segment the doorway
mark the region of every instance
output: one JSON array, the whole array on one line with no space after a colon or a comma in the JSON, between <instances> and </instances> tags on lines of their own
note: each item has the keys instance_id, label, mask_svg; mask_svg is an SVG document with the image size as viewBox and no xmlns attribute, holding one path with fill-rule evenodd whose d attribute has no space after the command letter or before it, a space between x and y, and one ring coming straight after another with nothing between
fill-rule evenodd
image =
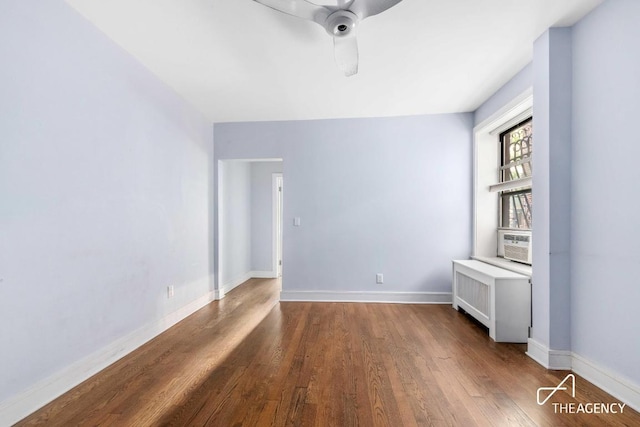
<instances>
[{"instance_id":1,"label":"doorway","mask_svg":"<svg viewBox=\"0 0 640 427\"><path fill-rule=\"evenodd\" d=\"M283 163L281 159L226 159L218 161L217 180L217 228L216 232L217 248L214 270L217 270L216 285L217 298L222 298L233 289L251 278L280 278L282 271L281 267L283 240L283 203L282 192L276 192L274 198L274 188L282 188Z\"/></svg>"}]
</instances>

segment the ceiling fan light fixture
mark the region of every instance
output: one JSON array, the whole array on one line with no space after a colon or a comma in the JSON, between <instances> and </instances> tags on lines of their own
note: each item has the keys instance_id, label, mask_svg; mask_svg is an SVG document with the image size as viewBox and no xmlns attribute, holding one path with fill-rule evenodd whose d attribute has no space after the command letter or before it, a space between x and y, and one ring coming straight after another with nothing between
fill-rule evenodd
<instances>
[{"instance_id":1,"label":"ceiling fan light fixture","mask_svg":"<svg viewBox=\"0 0 640 427\"><path fill-rule=\"evenodd\" d=\"M357 26L359 19L355 14L347 10L338 10L330 15L327 19L325 26L326 31L331 35L335 37L341 37L348 36Z\"/></svg>"},{"instance_id":2,"label":"ceiling fan light fixture","mask_svg":"<svg viewBox=\"0 0 640 427\"><path fill-rule=\"evenodd\" d=\"M308 0L253 0L259 3L283 13L314 22L322 26L333 39L336 63L346 76L352 76L358 72L358 50L356 36L356 27L362 19L381 13L397 4L403 0L341 0L338 6L325 6L316 4Z\"/></svg>"}]
</instances>

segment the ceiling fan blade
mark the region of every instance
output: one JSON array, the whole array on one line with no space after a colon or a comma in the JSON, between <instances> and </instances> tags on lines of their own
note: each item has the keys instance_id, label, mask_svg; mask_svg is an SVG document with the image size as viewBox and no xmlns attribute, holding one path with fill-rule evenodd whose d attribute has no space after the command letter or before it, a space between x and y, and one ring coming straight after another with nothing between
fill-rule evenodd
<instances>
[{"instance_id":1,"label":"ceiling fan blade","mask_svg":"<svg viewBox=\"0 0 640 427\"><path fill-rule=\"evenodd\" d=\"M378 14L394 6L403 0L354 0L349 9L356 14L361 19Z\"/></svg>"},{"instance_id":2,"label":"ceiling fan blade","mask_svg":"<svg viewBox=\"0 0 640 427\"><path fill-rule=\"evenodd\" d=\"M306 0L253 0L268 7L286 14L307 20L313 21L321 25L323 25L331 11L328 7L314 4Z\"/></svg>"},{"instance_id":3,"label":"ceiling fan blade","mask_svg":"<svg viewBox=\"0 0 640 427\"><path fill-rule=\"evenodd\" d=\"M358 72L358 51L357 40L354 32L352 32L347 36L338 36L334 37L334 43L335 57L337 65L344 73L346 77L354 75Z\"/></svg>"},{"instance_id":4,"label":"ceiling fan blade","mask_svg":"<svg viewBox=\"0 0 640 427\"><path fill-rule=\"evenodd\" d=\"M337 9L341 9L348 10L353 2L355 1L353 0L337 0Z\"/></svg>"}]
</instances>

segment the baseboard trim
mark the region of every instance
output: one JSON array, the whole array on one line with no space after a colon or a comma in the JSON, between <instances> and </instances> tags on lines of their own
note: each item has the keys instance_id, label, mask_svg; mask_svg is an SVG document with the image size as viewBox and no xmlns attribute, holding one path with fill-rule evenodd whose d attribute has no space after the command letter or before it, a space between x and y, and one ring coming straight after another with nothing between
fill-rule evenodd
<instances>
[{"instance_id":1,"label":"baseboard trim","mask_svg":"<svg viewBox=\"0 0 640 427\"><path fill-rule=\"evenodd\" d=\"M596 363L578 354L568 351L550 350L543 344L531 338L528 341L527 355L534 360L546 368L553 370L571 370L585 379L635 410L640 412L640 386L625 379L600 366Z\"/></svg>"},{"instance_id":2,"label":"baseboard trim","mask_svg":"<svg viewBox=\"0 0 640 427\"><path fill-rule=\"evenodd\" d=\"M620 377L604 368L599 366L594 362L587 359L573 352L572 357L572 370L576 373L603 390L635 410L640 412L640 386Z\"/></svg>"},{"instance_id":3,"label":"baseboard trim","mask_svg":"<svg viewBox=\"0 0 640 427\"><path fill-rule=\"evenodd\" d=\"M251 278L277 278L276 274L272 271L251 271L250 274Z\"/></svg>"},{"instance_id":4,"label":"baseboard trim","mask_svg":"<svg viewBox=\"0 0 640 427\"><path fill-rule=\"evenodd\" d=\"M558 350L550 350L549 355L549 369L556 370L570 370L572 367L572 354L570 351Z\"/></svg>"},{"instance_id":5,"label":"baseboard trim","mask_svg":"<svg viewBox=\"0 0 640 427\"><path fill-rule=\"evenodd\" d=\"M45 379L40 381L19 394L0 403L0 425L12 425L29 415L71 389L125 356L214 300L214 293L210 292L157 321L140 328L86 357L74 363Z\"/></svg>"},{"instance_id":6,"label":"baseboard trim","mask_svg":"<svg viewBox=\"0 0 640 427\"><path fill-rule=\"evenodd\" d=\"M548 369L549 367L549 363L548 348L534 339L529 338L527 342L527 348L526 355L544 367Z\"/></svg>"},{"instance_id":7,"label":"baseboard trim","mask_svg":"<svg viewBox=\"0 0 640 427\"><path fill-rule=\"evenodd\" d=\"M571 351L550 349L543 344L529 337L528 342L527 341L528 346L526 354L531 358L546 368L553 370L571 370L572 364L572 355Z\"/></svg>"},{"instance_id":8,"label":"baseboard trim","mask_svg":"<svg viewBox=\"0 0 640 427\"><path fill-rule=\"evenodd\" d=\"M280 295L280 301L321 302L351 302L374 303L394 303L417 304L452 304L452 294L445 292L381 292L365 291L361 292L355 291L282 291Z\"/></svg>"}]
</instances>

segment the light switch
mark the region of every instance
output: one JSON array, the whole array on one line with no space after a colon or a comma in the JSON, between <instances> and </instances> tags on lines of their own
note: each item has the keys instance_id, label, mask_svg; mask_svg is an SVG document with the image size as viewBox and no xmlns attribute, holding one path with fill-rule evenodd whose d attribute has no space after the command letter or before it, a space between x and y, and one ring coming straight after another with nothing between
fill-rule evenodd
<instances>
[{"instance_id":1,"label":"light switch","mask_svg":"<svg viewBox=\"0 0 640 427\"><path fill-rule=\"evenodd\" d=\"M294 226L300 226L301 224L301 218L299 217L294 217Z\"/></svg>"}]
</instances>

